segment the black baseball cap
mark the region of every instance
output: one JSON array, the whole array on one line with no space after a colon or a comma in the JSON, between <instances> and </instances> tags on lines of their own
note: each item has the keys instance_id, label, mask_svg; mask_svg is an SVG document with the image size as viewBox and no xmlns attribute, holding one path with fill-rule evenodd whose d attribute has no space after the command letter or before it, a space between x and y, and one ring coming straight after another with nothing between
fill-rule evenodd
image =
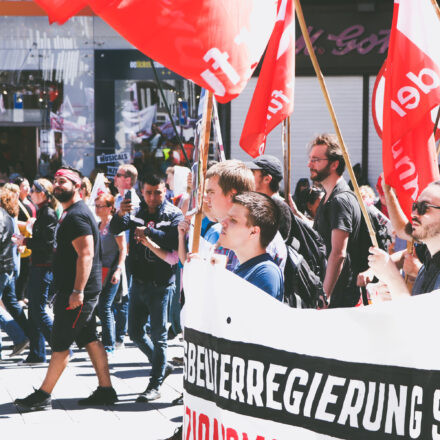
<instances>
[{"instance_id":1,"label":"black baseball cap","mask_svg":"<svg viewBox=\"0 0 440 440\"><path fill-rule=\"evenodd\" d=\"M281 161L277 157L270 155L262 155L249 162L246 162L246 166L252 170L261 170L272 176L274 178L280 180L283 178L283 167Z\"/></svg>"}]
</instances>

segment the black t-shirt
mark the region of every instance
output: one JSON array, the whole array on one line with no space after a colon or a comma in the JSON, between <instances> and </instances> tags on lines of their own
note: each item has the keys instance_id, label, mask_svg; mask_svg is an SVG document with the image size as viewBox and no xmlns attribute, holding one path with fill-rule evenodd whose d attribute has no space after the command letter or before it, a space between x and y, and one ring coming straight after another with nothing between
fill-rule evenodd
<instances>
[{"instance_id":1,"label":"black t-shirt","mask_svg":"<svg viewBox=\"0 0 440 440\"><path fill-rule=\"evenodd\" d=\"M73 290L76 273L77 254L71 242L79 237L83 236L92 235L94 244L94 254L91 272L83 293L99 292L102 286L101 276L101 251L99 231L97 224L90 210L85 203L81 200L71 206L64 212L59 221L56 233L56 243L53 267L56 288L60 292L70 294Z\"/></svg>"},{"instance_id":2,"label":"black t-shirt","mask_svg":"<svg viewBox=\"0 0 440 440\"><path fill-rule=\"evenodd\" d=\"M347 254L342 271L335 286L332 296L337 295L350 296L350 293L345 294L344 290L348 288L355 289L357 276L359 272L360 262L364 256L359 255L359 250L357 245L362 217L360 206L354 196L349 193L350 189L345 180L341 179L334 188L326 203L323 198L318 208L314 224L314 228L320 233L325 243L328 257L331 251L331 238L333 229L339 229L348 232L349 236L347 248ZM346 298L341 305L349 306L356 299L352 298Z\"/></svg>"}]
</instances>

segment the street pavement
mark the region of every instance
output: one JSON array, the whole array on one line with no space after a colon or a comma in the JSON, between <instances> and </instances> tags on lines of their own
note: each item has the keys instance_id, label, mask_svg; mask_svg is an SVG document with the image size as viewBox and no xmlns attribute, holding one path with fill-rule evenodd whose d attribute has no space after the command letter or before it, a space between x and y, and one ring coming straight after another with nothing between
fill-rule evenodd
<instances>
[{"instance_id":1,"label":"street pavement","mask_svg":"<svg viewBox=\"0 0 440 440\"><path fill-rule=\"evenodd\" d=\"M110 362L112 381L120 401L113 406L85 408L78 405L76 400L89 396L97 386L97 380L93 368L85 350L74 349L74 355L54 390L52 397L53 410L28 413L20 413L13 402L18 397L24 397L40 386L46 371L46 366L20 366L16 364L24 355L13 359L7 358L12 344L3 333L3 359L0 363L0 439L21 439L28 435L32 440L43 439L81 439L98 438L108 440L116 439L121 440L135 439L156 440L168 438L182 422L183 406L174 406L170 403L180 395L183 386L182 367L176 367L172 374L166 379L161 389L161 399L147 403L136 403L135 399L147 386L151 366L144 354L131 343L126 344L126 348L116 351ZM168 359L183 355L182 343L177 338L169 342Z\"/></svg>"}]
</instances>

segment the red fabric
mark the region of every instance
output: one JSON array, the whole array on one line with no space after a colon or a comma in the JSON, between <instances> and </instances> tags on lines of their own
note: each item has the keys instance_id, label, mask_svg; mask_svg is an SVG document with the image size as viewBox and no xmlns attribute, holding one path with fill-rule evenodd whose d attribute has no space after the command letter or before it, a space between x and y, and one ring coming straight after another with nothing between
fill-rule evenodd
<instances>
[{"instance_id":1,"label":"red fabric","mask_svg":"<svg viewBox=\"0 0 440 440\"><path fill-rule=\"evenodd\" d=\"M49 18L50 23L55 23L62 24L66 21L71 17L76 14L86 6L88 2L81 0L34 0L38 5L46 11Z\"/></svg>"},{"instance_id":2,"label":"red fabric","mask_svg":"<svg viewBox=\"0 0 440 440\"><path fill-rule=\"evenodd\" d=\"M223 103L228 102L239 94L248 82L264 51L274 26L276 16L277 0L178 0L168 1L146 0L88 0L93 11L142 52L171 70L214 92L218 101Z\"/></svg>"},{"instance_id":3,"label":"red fabric","mask_svg":"<svg viewBox=\"0 0 440 440\"><path fill-rule=\"evenodd\" d=\"M435 27L427 26L428 11L430 20L437 16L429 0L420 0L416 2L408 0L402 0L395 5L387 62L384 74L385 78L385 92L383 114L383 162L385 181L394 188L403 210L409 219L411 214L411 204L428 184L439 178L438 166L433 135L434 125L430 116L431 109L440 104L440 66L425 51L432 51L430 44L437 44L440 39L440 19Z\"/></svg>"},{"instance_id":4,"label":"red fabric","mask_svg":"<svg viewBox=\"0 0 440 440\"><path fill-rule=\"evenodd\" d=\"M66 177L66 178L70 180L74 183L77 184L81 184L82 181L80 177L73 171L66 169L60 169L55 173L55 177L60 176Z\"/></svg>"},{"instance_id":5,"label":"red fabric","mask_svg":"<svg viewBox=\"0 0 440 440\"><path fill-rule=\"evenodd\" d=\"M293 0L280 0L277 21L266 52L260 74L240 140L240 145L251 157L256 157L264 153L268 133L293 112L293 107L295 48L295 22Z\"/></svg>"}]
</instances>

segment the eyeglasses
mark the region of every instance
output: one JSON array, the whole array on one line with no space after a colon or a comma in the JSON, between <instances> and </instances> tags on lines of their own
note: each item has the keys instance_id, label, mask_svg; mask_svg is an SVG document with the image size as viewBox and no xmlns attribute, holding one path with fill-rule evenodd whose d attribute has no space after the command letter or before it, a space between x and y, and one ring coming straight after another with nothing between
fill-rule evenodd
<instances>
[{"instance_id":1,"label":"eyeglasses","mask_svg":"<svg viewBox=\"0 0 440 440\"><path fill-rule=\"evenodd\" d=\"M95 208L103 208L110 207L108 205L95 205Z\"/></svg>"},{"instance_id":2,"label":"eyeglasses","mask_svg":"<svg viewBox=\"0 0 440 440\"><path fill-rule=\"evenodd\" d=\"M322 161L328 161L331 159L325 158L309 158L309 161L310 163L314 163Z\"/></svg>"},{"instance_id":3,"label":"eyeglasses","mask_svg":"<svg viewBox=\"0 0 440 440\"><path fill-rule=\"evenodd\" d=\"M440 206L434 205L429 203L425 201L417 201L419 202L414 202L412 205L412 212L417 211L420 215L424 215L427 211L429 208L440 209Z\"/></svg>"},{"instance_id":4,"label":"eyeglasses","mask_svg":"<svg viewBox=\"0 0 440 440\"><path fill-rule=\"evenodd\" d=\"M117 172L116 177L126 177L125 174L118 173Z\"/></svg>"}]
</instances>

